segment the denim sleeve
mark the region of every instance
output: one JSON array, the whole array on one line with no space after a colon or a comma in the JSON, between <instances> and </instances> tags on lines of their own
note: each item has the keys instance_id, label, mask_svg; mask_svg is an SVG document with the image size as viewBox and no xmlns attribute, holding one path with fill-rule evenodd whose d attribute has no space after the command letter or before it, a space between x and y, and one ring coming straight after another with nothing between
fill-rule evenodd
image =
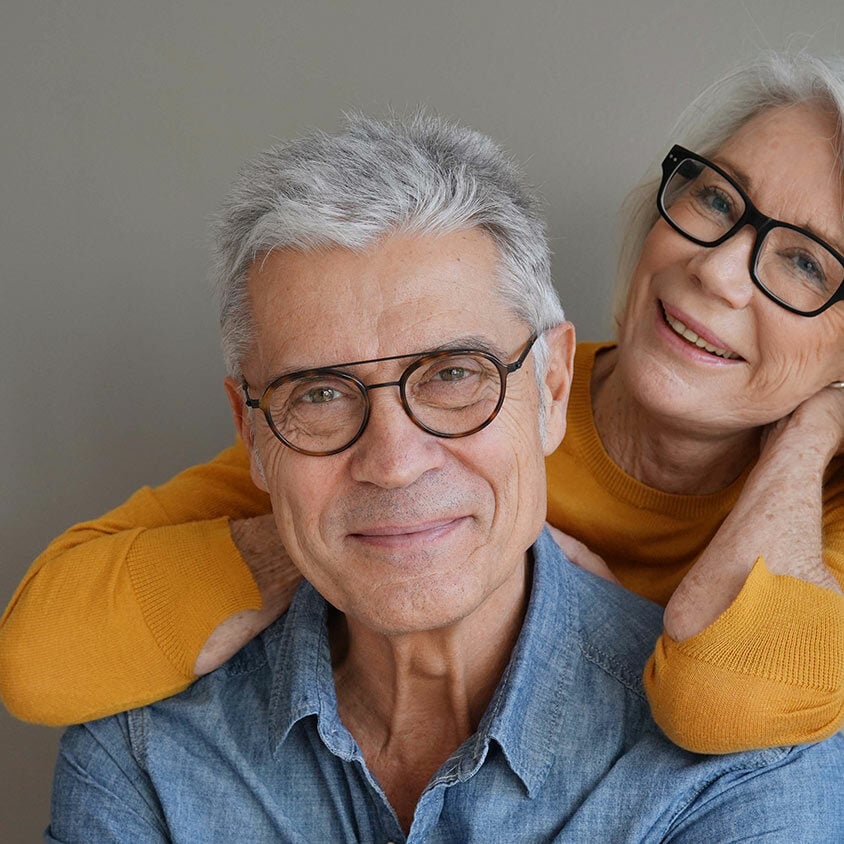
<instances>
[{"instance_id":1,"label":"denim sleeve","mask_svg":"<svg viewBox=\"0 0 844 844\"><path fill-rule=\"evenodd\" d=\"M125 842L133 844L150 844L170 841L158 799L149 778L138 764L133 751L125 716L117 716L68 729L62 738L54 777L50 826L44 835L47 842Z\"/></svg>"},{"instance_id":2,"label":"denim sleeve","mask_svg":"<svg viewBox=\"0 0 844 844\"><path fill-rule=\"evenodd\" d=\"M681 814L664 840L673 844L703 844L756 841L768 844L838 844L844 840L844 806L840 797L844 791L844 739L840 734L820 744L770 751L782 754L778 760L752 770L743 767L722 776L702 789L686 812Z\"/></svg>"}]
</instances>

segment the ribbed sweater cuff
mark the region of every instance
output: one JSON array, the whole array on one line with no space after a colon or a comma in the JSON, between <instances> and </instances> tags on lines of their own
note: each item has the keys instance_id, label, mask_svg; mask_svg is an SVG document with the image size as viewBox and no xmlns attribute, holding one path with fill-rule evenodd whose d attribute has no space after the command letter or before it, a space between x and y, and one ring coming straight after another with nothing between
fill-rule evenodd
<instances>
[{"instance_id":1,"label":"ribbed sweater cuff","mask_svg":"<svg viewBox=\"0 0 844 844\"><path fill-rule=\"evenodd\" d=\"M154 638L164 654L177 670L187 678L192 678L197 657L212 631L223 621L237 612L262 608L261 596L253 578L231 538L228 518L141 530L128 552L127 564L133 586L144 618Z\"/></svg>"},{"instance_id":2,"label":"ribbed sweater cuff","mask_svg":"<svg viewBox=\"0 0 844 844\"><path fill-rule=\"evenodd\" d=\"M728 609L708 627L695 636L678 643L664 635L665 656L670 660L670 651L674 649L688 658L722 668L730 672L754 676L797 687L829 691L841 687L844 667L844 599L840 594L793 577L772 574L761 556L756 562L742 590Z\"/></svg>"}]
</instances>

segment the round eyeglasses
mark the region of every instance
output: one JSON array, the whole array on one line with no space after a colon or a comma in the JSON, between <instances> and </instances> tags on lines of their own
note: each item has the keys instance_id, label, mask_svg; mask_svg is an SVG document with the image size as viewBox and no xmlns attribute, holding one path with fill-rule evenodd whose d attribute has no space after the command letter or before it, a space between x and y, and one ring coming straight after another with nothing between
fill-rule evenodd
<instances>
[{"instance_id":1,"label":"round eyeglasses","mask_svg":"<svg viewBox=\"0 0 844 844\"><path fill-rule=\"evenodd\" d=\"M677 232L693 242L706 247L717 247L748 224L756 230L756 237L750 260L750 274L754 283L766 296L792 313L808 317L816 316L837 302L844 300L844 256L810 231L761 214L732 176L719 167L701 156L675 145L662 163L663 175L657 202L660 214Z\"/></svg>"},{"instance_id":2,"label":"round eyeglasses","mask_svg":"<svg viewBox=\"0 0 844 844\"><path fill-rule=\"evenodd\" d=\"M370 416L370 390L397 385L405 412L418 427L437 437L460 438L476 433L492 422L504 402L508 375L520 369L537 339L533 334L514 363L506 364L490 353L473 349L446 350L429 354L400 355L298 371L278 377L268 385L259 399L250 398L246 381L242 385L247 406L262 410L268 425L276 437L293 450L310 456L330 456L351 447L363 434ZM347 367L415 358L404 370L398 380L367 385L357 377L343 370Z\"/></svg>"}]
</instances>

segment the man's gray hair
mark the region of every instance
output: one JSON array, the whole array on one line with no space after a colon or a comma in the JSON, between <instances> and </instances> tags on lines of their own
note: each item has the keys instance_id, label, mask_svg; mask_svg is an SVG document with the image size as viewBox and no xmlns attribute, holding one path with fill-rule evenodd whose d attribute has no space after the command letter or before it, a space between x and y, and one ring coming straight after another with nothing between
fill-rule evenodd
<instances>
[{"instance_id":1,"label":"man's gray hair","mask_svg":"<svg viewBox=\"0 0 844 844\"><path fill-rule=\"evenodd\" d=\"M287 248L304 251L329 247L364 250L388 235L434 236L476 228L490 235L500 256L496 290L513 312L538 334L564 321L564 314L551 280L549 249L538 201L526 185L519 169L488 136L430 114L418 113L407 119L378 120L360 115L347 116L341 131L333 135L318 131L266 150L244 166L222 208L214 229L215 258L213 274L218 296L224 358L229 375L240 377L242 361L253 343L253 319L245 280L252 263L273 250ZM546 371L548 348L541 337L534 350L538 373Z\"/></svg>"},{"instance_id":2,"label":"man's gray hair","mask_svg":"<svg viewBox=\"0 0 844 844\"><path fill-rule=\"evenodd\" d=\"M703 91L683 112L675 124L669 145L680 144L705 157L710 157L749 120L768 109L809 103L827 110L836 118L837 127L835 140L839 149L839 169L842 157L842 128L844 124L844 59L837 56L819 57L804 51L795 53L771 51L762 54L753 62L735 69ZM661 177L652 173L630 192L622 208L621 246L617 270L614 314L617 325L621 321L631 278L641 253L645 239L659 217L655 201Z\"/></svg>"}]
</instances>

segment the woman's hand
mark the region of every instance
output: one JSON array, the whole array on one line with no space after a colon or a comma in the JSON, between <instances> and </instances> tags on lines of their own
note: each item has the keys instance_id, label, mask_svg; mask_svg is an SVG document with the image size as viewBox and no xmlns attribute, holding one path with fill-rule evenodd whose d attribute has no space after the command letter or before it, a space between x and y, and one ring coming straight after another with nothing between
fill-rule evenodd
<instances>
[{"instance_id":1,"label":"woman's hand","mask_svg":"<svg viewBox=\"0 0 844 844\"><path fill-rule=\"evenodd\" d=\"M815 456L821 459L825 465L835 456L844 453L844 388L826 387L807 399L789 415L768 426L764 433L761 444L760 459L779 448L790 447L813 450Z\"/></svg>"},{"instance_id":2,"label":"woman's hand","mask_svg":"<svg viewBox=\"0 0 844 844\"><path fill-rule=\"evenodd\" d=\"M197 676L212 672L283 614L288 608L301 579L301 574L293 564L282 545L272 513L251 518L230 521L232 539L251 572L261 595L263 607L259 610L245 610L231 616L217 626L206 641L195 663L194 671Z\"/></svg>"},{"instance_id":3,"label":"woman's hand","mask_svg":"<svg viewBox=\"0 0 844 844\"><path fill-rule=\"evenodd\" d=\"M762 556L771 574L790 576L839 593L842 589L823 559L823 477L830 460L844 449L844 390L826 387L803 402L788 416L770 425L763 433L759 458L750 474L738 500L710 543L675 591L666 607L665 626L670 636L679 641L691 637L713 622L725 611L740 592L756 560Z\"/></svg>"},{"instance_id":4,"label":"woman's hand","mask_svg":"<svg viewBox=\"0 0 844 844\"><path fill-rule=\"evenodd\" d=\"M578 540L546 522L546 524L553 538L571 562L611 582L619 584L618 580L612 573L603 559Z\"/></svg>"}]
</instances>

